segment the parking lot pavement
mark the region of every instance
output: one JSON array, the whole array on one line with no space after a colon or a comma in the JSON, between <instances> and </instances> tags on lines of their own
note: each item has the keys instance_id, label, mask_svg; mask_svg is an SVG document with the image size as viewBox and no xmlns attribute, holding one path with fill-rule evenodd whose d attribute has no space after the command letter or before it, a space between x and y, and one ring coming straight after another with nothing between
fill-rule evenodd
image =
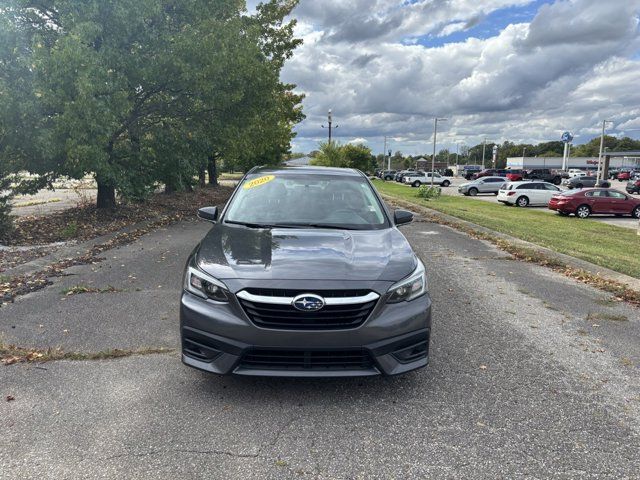
<instances>
[{"instance_id":1,"label":"parking lot pavement","mask_svg":"<svg viewBox=\"0 0 640 480\"><path fill-rule=\"evenodd\" d=\"M616 226L634 229L638 229L638 220L629 216L625 217L607 216L593 216L589 219L596 221ZM454 177L451 180L451 186L446 188L442 188L442 194L452 196L464 196L458 192L458 186L469 181L463 178ZM496 196L492 194L480 194L474 197L465 197L475 200L488 202L497 204ZM625 182L612 181L612 188L625 192ZM545 207L526 207L532 209L555 215L557 213ZM563 186L559 188L565 189ZM408 186L406 188L412 188Z\"/></svg>"},{"instance_id":2,"label":"parking lot pavement","mask_svg":"<svg viewBox=\"0 0 640 480\"><path fill-rule=\"evenodd\" d=\"M14 198L12 202L13 206L11 214L19 217L35 215L40 216L76 207L81 204L94 202L98 191L94 188L86 187L81 189L63 188L59 188L55 190L40 190L37 194L31 195L21 195Z\"/></svg>"},{"instance_id":3,"label":"parking lot pavement","mask_svg":"<svg viewBox=\"0 0 640 480\"><path fill-rule=\"evenodd\" d=\"M98 361L64 361L35 365L14 365L0 368L0 476L4 478L226 478L237 479L290 478L638 478L640 439L640 310L611 300L606 294L538 266L515 261L490 245L439 225L418 221L403 230L427 266L434 305L434 328L430 367L401 377L317 380L216 377L181 366L177 353ZM177 308L182 262L207 225L183 222L109 253L103 264L71 269L73 275L0 311L0 333L11 340L86 350L137 346L178 346ZM65 298L59 293L62 286L79 283L127 285L131 274L137 278L126 294L87 294ZM66 334L30 332L40 314L45 331L69 327Z\"/></svg>"}]
</instances>

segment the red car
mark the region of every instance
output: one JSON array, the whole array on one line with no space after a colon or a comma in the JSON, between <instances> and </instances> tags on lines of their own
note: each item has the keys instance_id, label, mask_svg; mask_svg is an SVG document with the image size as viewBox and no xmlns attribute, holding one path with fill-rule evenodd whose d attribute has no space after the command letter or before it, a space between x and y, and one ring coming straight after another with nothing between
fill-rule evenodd
<instances>
[{"instance_id":1,"label":"red car","mask_svg":"<svg viewBox=\"0 0 640 480\"><path fill-rule=\"evenodd\" d=\"M507 172L505 176L508 181L513 182L522 181L523 179L523 171L521 170L514 170L516 169Z\"/></svg>"},{"instance_id":2,"label":"red car","mask_svg":"<svg viewBox=\"0 0 640 480\"><path fill-rule=\"evenodd\" d=\"M493 169L485 169L472 175L472 179L475 180L483 177L496 175L497 170Z\"/></svg>"},{"instance_id":3,"label":"red car","mask_svg":"<svg viewBox=\"0 0 640 480\"><path fill-rule=\"evenodd\" d=\"M593 214L599 214L630 215L636 218L640 219L640 198L635 198L618 191L610 189L584 189L567 191L553 197L549 203L548 208L556 211L562 215L574 214L579 218L586 218Z\"/></svg>"},{"instance_id":4,"label":"red car","mask_svg":"<svg viewBox=\"0 0 640 480\"><path fill-rule=\"evenodd\" d=\"M617 179L620 181L630 180L631 176L631 172L629 171L622 171L617 174Z\"/></svg>"}]
</instances>

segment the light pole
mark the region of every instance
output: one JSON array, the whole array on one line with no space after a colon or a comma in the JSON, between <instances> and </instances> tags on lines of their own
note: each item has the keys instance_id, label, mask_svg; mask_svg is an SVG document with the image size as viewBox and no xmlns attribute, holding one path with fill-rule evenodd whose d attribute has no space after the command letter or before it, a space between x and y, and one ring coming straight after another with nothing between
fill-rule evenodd
<instances>
[{"instance_id":1,"label":"light pole","mask_svg":"<svg viewBox=\"0 0 640 480\"><path fill-rule=\"evenodd\" d=\"M483 144L482 164L483 171L485 168L485 157L486 143L487 139L485 137Z\"/></svg>"},{"instance_id":2,"label":"light pole","mask_svg":"<svg viewBox=\"0 0 640 480\"><path fill-rule=\"evenodd\" d=\"M433 150L432 162L431 175L431 187L435 186L434 185L434 176L435 164L436 148L437 132L437 128L438 122L447 121L447 119L445 118L437 118L437 116L434 120L434 127Z\"/></svg>"},{"instance_id":3,"label":"light pole","mask_svg":"<svg viewBox=\"0 0 640 480\"><path fill-rule=\"evenodd\" d=\"M526 147L523 147L522 160L522 167L524 170L524 164L526 149Z\"/></svg>"},{"instance_id":4,"label":"light pole","mask_svg":"<svg viewBox=\"0 0 640 480\"><path fill-rule=\"evenodd\" d=\"M382 167L384 171L384 162L386 158L387 150L387 136L384 136L384 140L383 155ZM390 167L388 167L388 170L390 170Z\"/></svg>"},{"instance_id":5,"label":"light pole","mask_svg":"<svg viewBox=\"0 0 640 480\"><path fill-rule=\"evenodd\" d=\"M333 123L332 114L332 109L328 109L328 142L330 145L332 141L332 130L340 127L337 124L334 128L332 125ZM327 128L323 125L322 124L322 128Z\"/></svg>"},{"instance_id":6,"label":"light pole","mask_svg":"<svg viewBox=\"0 0 640 480\"><path fill-rule=\"evenodd\" d=\"M600 179L601 173L601 165L604 146L604 140L606 125L608 123L614 123L609 120L603 120L600 147L598 163L596 182L596 186L600 186L601 178Z\"/></svg>"}]
</instances>

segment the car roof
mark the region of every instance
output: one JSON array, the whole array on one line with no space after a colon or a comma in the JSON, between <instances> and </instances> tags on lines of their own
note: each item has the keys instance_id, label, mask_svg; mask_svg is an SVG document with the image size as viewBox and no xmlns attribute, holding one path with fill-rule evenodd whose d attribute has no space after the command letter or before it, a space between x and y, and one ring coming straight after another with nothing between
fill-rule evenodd
<instances>
[{"instance_id":1,"label":"car roof","mask_svg":"<svg viewBox=\"0 0 640 480\"><path fill-rule=\"evenodd\" d=\"M530 184L539 184L541 183L546 184L550 184L552 183L540 180L527 180L529 181L524 181L508 182L512 185L517 185L515 186Z\"/></svg>"},{"instance_id":2,"label":"car roof","mask_svg":"<svg viewBox=\"0 0 640 480\"><path fill-rule=\"evenodd\" d=\"M364 176L361 172L355 169L349 168L328 167L320 166L302 166L280 167L270 167L265 166L261 167L256 167L249 171L247 175L263 175L267 174L276 175L299 174L312 175L327 175L351 177ZM388 172L393 170L384 170Z\"/></svg>"}]
</instances>

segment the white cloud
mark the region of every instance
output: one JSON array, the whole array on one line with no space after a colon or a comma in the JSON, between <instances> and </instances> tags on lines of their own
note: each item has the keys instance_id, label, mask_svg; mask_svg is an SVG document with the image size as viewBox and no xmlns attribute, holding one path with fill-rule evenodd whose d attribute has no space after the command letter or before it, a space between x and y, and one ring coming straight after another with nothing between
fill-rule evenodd
<instances>
[{"instance_id":1,"label":"white cloud","mask_svg":"<svg viewBox=\"0 0 640 480\"><path fill-rule=\"evenodd\" d=\"M305 150L313 149L328 108L333 108L335 120L341 127L335 133L342 138L368 139L371 146L381 149L383 135L399 138L391 148L413 153L428 151L434 115L450 117L438 137L445 143L478 143L487 135L491 140L540 141L556 140L566 128L575 132L578 141L588 139L603 117L614 119L619 133L625 128L631 134L639 116L640 90L637 86L640 73L638 23L640 0L628 0L618 3L616 8L600 0L561 0L542 6L531 23L514 23L488 39L470 38L463 42L430 48L407 40L425 34L440 35L467 28L495 10L506 6L528 4L528 0L490 0L486 1L452 0L448 2L419 1L408 5L398 0L328 0L324 1L302 0L296 12L300 19L296 32L306 41L285 68L284 80L299 84L299 90L306 93L305 110L308 119L299 126L296 147Z\"/></svg>"}]
</instances>

